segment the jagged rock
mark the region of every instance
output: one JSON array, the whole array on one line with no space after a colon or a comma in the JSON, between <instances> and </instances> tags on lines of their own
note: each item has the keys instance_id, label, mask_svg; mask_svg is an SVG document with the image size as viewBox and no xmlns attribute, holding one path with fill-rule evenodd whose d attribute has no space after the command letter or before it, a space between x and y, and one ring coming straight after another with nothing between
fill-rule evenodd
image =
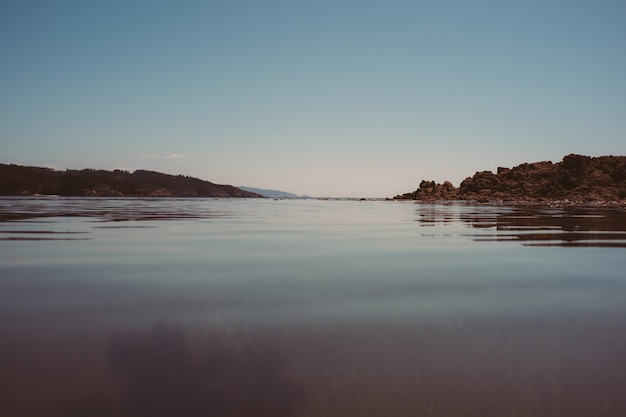
<instances>
[{"instance_id":1,"label":"jagged rock","mask_svg":"<svg viewBox=\"0 0 626 417\"><path fill-rule=\"evenodd\" d=\"M463 181L457 189L448 182L437 184L433 181L422 181L416 191L394 197L398 199L409 199L429 201L438 200L467 200L483 202L489 201L530 202L555 201L587 202L600 201L626 201L626 156L611 156L593 157L571 154L564 157L562 162L554 164L550 161L527 163L511 168L498 167L496 175L490 171L477 172Z\"/></svg>"},{"instance_id":2,"label":"jagged rock","mask_svg":"<svg viewBox=\"0 0 626 417\"><path fill-rule=\"evenodd\" d=\"M443 184L439 184L434 181L427 181L423 180L416 191L395 197L397 199L413 199L429 201L444 200L452 200L457 199L458 190L449 181L445 181Z\"/></svg>"}]
</instances>

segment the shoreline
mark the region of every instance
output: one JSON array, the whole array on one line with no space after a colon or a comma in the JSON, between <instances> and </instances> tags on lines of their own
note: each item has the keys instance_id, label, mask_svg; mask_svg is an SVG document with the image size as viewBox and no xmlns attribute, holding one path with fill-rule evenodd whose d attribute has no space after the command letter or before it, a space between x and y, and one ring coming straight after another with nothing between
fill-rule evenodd
<instances>
[{"instance_id":1,"label":"shoreline","mask_svg":"<svg viewBox=\"0 0 626 417\"><path fill-rule=\"evenodd\" d=\"M395 202L409 202L417 204L455 205L453 204L465 205L488 206L525 206L548 207L552 208L567 207L594 208L594 207L621 208L626 209L626 201L608 201L603 200L593 201L552 200L540 201L533 201L532 199L512 200L490 200L486 201L480 200L466 200L432 199L420 199L398 198L395 197L387 200Z\"/></svg>"},{"instance_id":2,"label":"shoreline","mask_svg":"<svg viewBox=\"0 0 626 417\"><path fill-rule=\"evenodd\" d=\"M423 199L399 198L397 196L386 200L396 202L400 201L409 202L420 204L440 204L444 205L457 204L461 204L481 206L529 206L570 207L622 207L626 208L626 200L619 201L611 200L602 200L588 201L551 199L538 201L533 199L493 200L477 200L469 199L465 200L445 199Z\"/></svg>"}]
</instances>

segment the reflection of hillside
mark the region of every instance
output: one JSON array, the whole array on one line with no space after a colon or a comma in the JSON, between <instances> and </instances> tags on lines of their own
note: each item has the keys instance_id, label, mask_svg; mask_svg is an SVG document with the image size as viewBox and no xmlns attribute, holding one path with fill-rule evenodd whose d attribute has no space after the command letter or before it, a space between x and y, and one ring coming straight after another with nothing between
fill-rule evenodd
<instances>
[{"instance_id":1,"label":"reflection of hillside","mask_svg":"<svg viewBox=\"0 0 626 417\"><path fill-rule=\"evenodd\" d=\"M155 326L149 334L135 334L119 335L112 338L108 351L108 365L117 377L113 391L101 397L81 398L67 408L49 415L66 417L81 416L112 416L129 417L150 416L155 417L168 416L240 416L281 417L293 415L299 391L294 382L285 376L283 358L274 350L248 343L222 343L218 340L202 352L195 352L189 345L181 328L159 324Z\"/></svg>"},{"instance_id":2,"label":"reflection of hillside","mask_svg":"<svg viewBox=\"0 0 626 417\"><path fill-rule=\"evenodd\" d=\"M626 210L617 208L592 208L588 207L550 208L534 206L472 206L460 207L431 205L421 207L419 211L419 222L423 225L445 224L460 221L479 232L466 235L477 241L519 241L531 246L587 246L610 247L626 247Z\"/></svg>"},{"instance_id":3,"label":"reflection of hillside","mask_svg":"<svg viewBox=\"0 0 626 417\"><path fill-rule=\"evenodd\" d=\"M183 219L208 219L233 216L233 212L229 210L218 210L213 206L208 206L200 200L192 199L169 199L147 198L143 199L125 198L110 198L102 199L80 198L32 197L17 197L15 198L1 198L0 203L0 222L51 217L75 217L92 218L105 222L140 221L157 220L161 221Z\"/></svg>"}]
</instances>

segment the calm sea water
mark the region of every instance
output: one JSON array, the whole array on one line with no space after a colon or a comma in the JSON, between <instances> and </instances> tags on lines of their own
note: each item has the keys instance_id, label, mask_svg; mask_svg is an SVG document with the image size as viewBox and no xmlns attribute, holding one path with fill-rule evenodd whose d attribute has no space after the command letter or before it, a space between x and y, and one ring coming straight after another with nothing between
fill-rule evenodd
<instances>
[{"instance_id":1,"label":"calm sea water","mask_svg":"<svg viewBox=\"0 0 626 417\"><path fill-rule=\"evenodd\" d=\"M573 209L422 204L376 201L150 199L0 198L0 415L15 416L523 416L626 416L626 210L604 208Z\"/></svg>"}]
</instances>

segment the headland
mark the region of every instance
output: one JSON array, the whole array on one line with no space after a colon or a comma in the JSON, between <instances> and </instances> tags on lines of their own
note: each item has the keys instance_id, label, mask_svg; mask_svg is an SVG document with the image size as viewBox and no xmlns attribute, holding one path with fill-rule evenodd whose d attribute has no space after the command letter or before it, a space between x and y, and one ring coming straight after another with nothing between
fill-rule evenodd
<instances>
[{"instance_id":1,"label":"headland","mask_svg":"<svg viewBox=\"0 0 626 417\"><path fill-rule=\"evenodd\" d=\"M397 200L415 200L427 202L459 200L482 203L548 204L553 203L564 205L581 205L599 204L622 205L626 204L626 156L606 156L594 157L571 154L564 157L562 161L555 163L548 161L525 163L512 168L499 167L496 173L489 171L480 171L465 179L458 188L448 181L437 183L433 181L422 180L417 190L393 197Z\"/></svg>"}]
</instances>

